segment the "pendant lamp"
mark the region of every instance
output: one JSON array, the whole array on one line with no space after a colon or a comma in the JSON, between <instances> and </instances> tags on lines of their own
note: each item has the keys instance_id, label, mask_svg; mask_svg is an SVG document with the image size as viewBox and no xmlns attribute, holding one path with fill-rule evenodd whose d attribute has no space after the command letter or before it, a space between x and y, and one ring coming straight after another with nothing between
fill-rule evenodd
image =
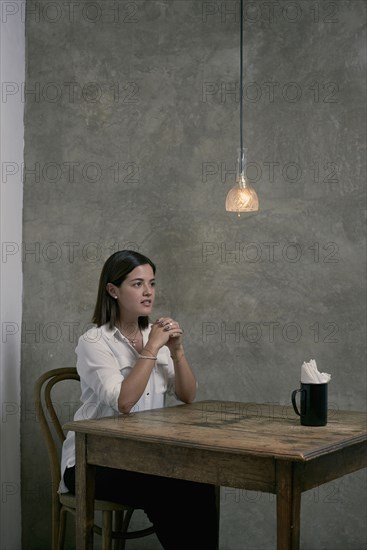
<instances>
[{"instance_id":1,"label":"pendant lamp","mask_svg":"<svg viewBox=\"0 0 367 550\"><path fill-rule=\"evenodd\" d=\"M238 154L237 174L236 179L236 185L229 190L226 199L226 211L231 212L237 212L239 217L242 212L253 212L259 210L259 201L255 190L248 184L246 176L246 149L243 143L243 0L241 0L240 5L240 146Z\"/></svg>"}]
</instances>

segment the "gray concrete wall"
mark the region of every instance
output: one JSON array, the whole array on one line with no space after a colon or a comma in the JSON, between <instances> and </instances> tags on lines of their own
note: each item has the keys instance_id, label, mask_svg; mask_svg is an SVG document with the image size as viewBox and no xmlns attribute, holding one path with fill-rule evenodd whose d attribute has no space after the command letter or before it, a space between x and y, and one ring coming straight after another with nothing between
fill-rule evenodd
<instances>
[{"instance_id":1,"label":"gray concrete wall","mask_svg":"<svg viewBox=\"0 0 367 550\"><path fill-rule=\"evenodd\" d=\"M37 376L48 369L75 364L75 340L91 319L100 269L105 259L118 248L134 248L150 256L158 265L157 316L166 313L177 317L185 330L186 349L199 380L198 400L207 398L289 404L291 390L298 386L301 363L315 358L320 370L332 373L329 398L332 408L364 410L366 402L365 337L365 307L364 148L366 125L365 36L366 4L360 0L245 2L245 73L244 130L249 162L248 175L260 197L260 212L239 217L225 212L225 195L233 183L239 137L239 24L234 15L235 1L189 1L61 2L28 2L24 201L24 294L22 384L23 549L48 550L50 509L47 459L32 405L32 385ZM365 509L365 472L360 472L306 493L302 502L302 549L361 550L366 546ZM221 550L270 549L275 547L275 499L269 495L222 489ZM140 550L158 548L155 538L129 545ZM69 414L68 401L61 402L66 418Z\"/></svg>"}]
</instances>

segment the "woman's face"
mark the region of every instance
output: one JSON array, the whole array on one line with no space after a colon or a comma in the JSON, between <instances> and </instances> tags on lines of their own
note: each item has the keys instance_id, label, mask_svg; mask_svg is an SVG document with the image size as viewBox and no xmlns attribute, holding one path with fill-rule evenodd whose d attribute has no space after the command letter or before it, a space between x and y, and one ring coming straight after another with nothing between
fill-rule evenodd
<instances>
[{"instance_id":1,"label":"woman's face","mask_svg":"<svg viewBox=\"0 0 367 550\"><path fill-rule=\"evenodd\" d=\"M149 264L145 264L136 267L129 273L127 277L119 287L114 287L115 295L117 299L122 316L132 317L147 316L151 315L155 297L155 276L152 268Z\"/></svg>"}]
</instances>

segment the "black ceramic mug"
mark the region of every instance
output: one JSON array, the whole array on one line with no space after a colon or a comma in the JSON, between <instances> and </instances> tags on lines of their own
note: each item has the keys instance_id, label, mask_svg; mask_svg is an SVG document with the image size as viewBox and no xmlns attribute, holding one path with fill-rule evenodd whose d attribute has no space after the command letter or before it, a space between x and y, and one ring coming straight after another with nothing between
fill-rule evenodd
<instances>
[{"instance_id":1,"label":"black ceramic mug","mask_svg":"<svg viewBox=\"0 0 367 550\"><path fill-rule=\"evenodd\" d=\"M294 410L300 417L301 424L307 426L325 426L327 422L328 394L328 383L313 384L311 383L301 383L300 389L297 389L292 392L292 403ZM296 397L299 392L300 394L300 413L297 406Z\"/></svg>"}]
</instances>

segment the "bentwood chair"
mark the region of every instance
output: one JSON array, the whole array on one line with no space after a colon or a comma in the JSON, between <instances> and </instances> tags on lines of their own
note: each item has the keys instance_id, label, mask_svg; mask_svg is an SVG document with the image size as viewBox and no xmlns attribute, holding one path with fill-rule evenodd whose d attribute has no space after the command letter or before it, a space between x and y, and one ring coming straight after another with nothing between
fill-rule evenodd
<instances>
[{"instance_id":1,"label":"bentwood chair","mask_svg":"<svg viewBox=\"0 0 367 550\"><path fill-rule=\"evenodd\" d=\"M76 508L76 497L70 493L59 494L58 490L61 477L60 461L61 449L65 436L57 410L59 408L52 400L51 394L55 385L61 382L72 380L80 381L76 368L71 367L50 370L39 377L34 386L34 398L37 415L47 448L51 473L52 485L52 550L63 550L64 546L67 513L75 516ZM95 499L95 512L100 512L101 520L101 525L95 523L93 531L102 536L102 550L111 550L113 540L115 550L125 550L125 540L144 537L154 533L154 527L150 526L144 529L128 531L129 525L134 509L128 506L108 501L104 501Z\"/></svg>"}]
</instances>

